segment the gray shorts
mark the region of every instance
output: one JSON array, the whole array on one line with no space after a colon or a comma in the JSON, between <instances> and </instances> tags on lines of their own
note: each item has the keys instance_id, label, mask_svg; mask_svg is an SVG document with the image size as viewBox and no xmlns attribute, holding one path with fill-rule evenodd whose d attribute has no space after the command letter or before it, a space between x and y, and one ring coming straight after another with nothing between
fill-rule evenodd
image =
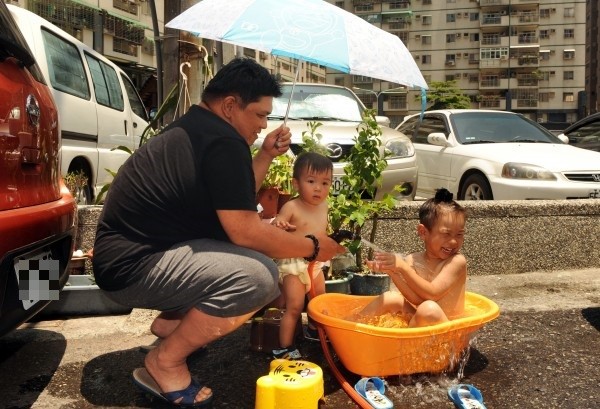
<instances>
[{"instance_id":1,"label":"gray shorts","mask_svg":"<svg viewBox=\"0 0 600 409\"><path fill-rule=\"evenodd\" d=\"M107 296L120 303L135 308L145 308L163 311L174 311L185 312L194 307L209 315L220 317L233 317L246 314L261 308L279 295L278 278L278 270L273 260L261 253L229 243L210 239L200 239L181 243L168 250L147 276L124 289L112 292L106 292Z\"/></svg>"}]
</instances>

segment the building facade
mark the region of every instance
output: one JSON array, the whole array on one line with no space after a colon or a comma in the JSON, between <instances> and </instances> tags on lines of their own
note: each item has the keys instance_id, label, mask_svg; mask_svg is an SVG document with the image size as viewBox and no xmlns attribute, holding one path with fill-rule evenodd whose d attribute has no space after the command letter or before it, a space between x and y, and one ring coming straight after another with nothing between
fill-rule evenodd
<instances>
[{"instance_id":1,"label":"building facade","mask_svg":"<svg viewBox=\"0 0 600 409\"><path fill-rule=\"evenodd\" d=\"M459 88L472 98L472 107L516 111L550 127L561 128L585 115L587 111L585 58L586 54L586 0L573 1L539 0L327 0L332 4L354 13L381 28L398 36L409 49L427 82L455 80ZM364 101L374 108L378 105L393 124L398 123L407 113L419 112L418 90L409 90L404 94L386 91L399 86L375 79L347 76L328 72L328 81L366 90ZM597 9L597 0L587 0L588 6L593 2Z\"/></svg>"}]
</instances>

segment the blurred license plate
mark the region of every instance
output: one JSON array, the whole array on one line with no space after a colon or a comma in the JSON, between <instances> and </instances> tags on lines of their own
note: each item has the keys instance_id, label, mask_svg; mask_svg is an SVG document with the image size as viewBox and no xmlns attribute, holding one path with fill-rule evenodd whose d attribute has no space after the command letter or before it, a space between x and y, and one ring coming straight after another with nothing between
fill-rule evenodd
<instances>
[{"instance_id":1,"label":"blurred license plate","mask_svg":"<svg viewBox=\"0 0 600 409\"><path fill-rule=\"evenodd\" d=\"M342 176L335 176L334 174L332 183L331 192L334 195L340 194L339 193L343 186Z\"/></svg>"},{"instance_id":2,"label":"blurred license plate","mask_svg":"<svg viewBox=\"0 0 600 409\"><path fill-rule=\"evenodd\" d=\"M600 189L595 189L589 192L589 198L591 198L600 199Z\"/></svg>"},{"instance_id":3,"label":"blurred license plate","mask_svg":"<svg viewBox=\"0 0 600 409\"><path fill-rule=\"evenodd\" d=\"M34 253L30 253L14 260L14 268L19 288L19 298L23 305L24 310L27 310L39 301L53 299L46 288L49 286L48 282L54 280L58 282L59 270L59 261L52 259L51 251L42 251ZM45 277L40 280L40 274Z\"/></svg>"}]
</instances>

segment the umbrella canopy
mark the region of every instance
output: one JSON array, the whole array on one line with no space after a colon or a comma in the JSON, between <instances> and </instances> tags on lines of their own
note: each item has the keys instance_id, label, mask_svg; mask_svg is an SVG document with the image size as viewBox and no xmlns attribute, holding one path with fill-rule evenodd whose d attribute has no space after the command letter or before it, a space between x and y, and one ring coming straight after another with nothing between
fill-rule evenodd
<instances>
[{"instance_id":1,"label":"umbrella canopy","mask_svg":"<svg viewBox=\"0 0 600 409\"><path fill-rule=\"evenodd\" d=\"M427 88L426 82L408 50L399 38L338 7L321 0L202 0L169 22L166 27L188 31L202 38L211 39L286 57L299 59L326 66L345 73L370 77L414 87Z\"/></svg>"}]
</instances>

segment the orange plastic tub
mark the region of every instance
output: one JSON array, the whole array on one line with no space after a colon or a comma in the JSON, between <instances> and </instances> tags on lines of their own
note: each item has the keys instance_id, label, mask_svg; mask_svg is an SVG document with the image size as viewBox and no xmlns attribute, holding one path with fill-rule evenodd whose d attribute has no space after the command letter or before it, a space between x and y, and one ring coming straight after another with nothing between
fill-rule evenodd
<instances>
[{"instance_id":1,"label":"orange plastic tub","mask_svg":"<svg viewBox=\"0 0 600 409\"><path fill-rule=\"evenodd\" d=\"M465 298L465 317L432 326L415 328L385 328L359 323L345 319L359 311L376 296L357 296L344 294L328 293L317 296L308 305L308 314L324 328L333 348L346 369L361 376L381 376L404 375L419 373L439 373L453 370L475 331L499 315L499 309L496 303L478 294L467 292Z\"/></svg>"}]
</instances>

